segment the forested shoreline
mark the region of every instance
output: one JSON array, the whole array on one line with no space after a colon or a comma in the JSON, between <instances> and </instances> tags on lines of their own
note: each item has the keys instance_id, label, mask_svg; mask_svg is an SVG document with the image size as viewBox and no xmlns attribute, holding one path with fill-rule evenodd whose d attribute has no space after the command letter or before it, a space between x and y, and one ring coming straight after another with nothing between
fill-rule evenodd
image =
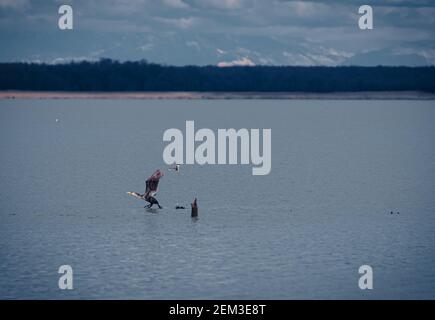
<instances>
[{"instance_id":1,"label":"forested shoreline","mask_svg":"<svg viewBox=\"0 0 435 320\"><path fill-rule=\"evenodd\" d=\"M108 59L104 59L94 62L73 62L65 64L13 63L0 63L0 90L96 92L151 92L155 91L166 92L178 91L195 92L309 92L313 93L383 91L408 91L435 92L435 67L359 67L355 66L343 67L305 67L283 66L222 67L212 66L169 66L150 63L145 61L121 62Z\"/></svg>"}]
</instances>

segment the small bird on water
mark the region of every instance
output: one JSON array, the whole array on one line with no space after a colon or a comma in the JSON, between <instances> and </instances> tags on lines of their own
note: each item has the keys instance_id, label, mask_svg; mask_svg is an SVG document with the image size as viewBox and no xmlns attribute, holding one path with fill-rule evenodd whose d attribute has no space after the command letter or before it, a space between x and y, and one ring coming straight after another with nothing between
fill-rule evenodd
<instances>
[{"instance_id":1,"label":"small bird on water","mask_svg":"<svg viewBox=\"0 0 435 320\"><path fill-rule=\"evenodd\" d=\"M179 172L180 168L180 164L174 164L173 166L168 169L168 170L172 171L172 170L176 172Z\"/></svg>"}]
</instances>

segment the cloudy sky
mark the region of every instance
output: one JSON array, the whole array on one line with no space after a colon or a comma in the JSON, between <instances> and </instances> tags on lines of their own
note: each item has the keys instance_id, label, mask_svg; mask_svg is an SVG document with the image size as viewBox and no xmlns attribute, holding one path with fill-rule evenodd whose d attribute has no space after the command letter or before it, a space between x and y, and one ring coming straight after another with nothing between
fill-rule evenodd
<instances>
[{"instance_id":1,"label":"cloudy sky","mask_svg":"<svg viewBox=\"0 0 435 320\"><path fill-rule=\"evenodd\" d=\"M35 61L57 63L72 60L94 60L104 57L122 60L132 60L145 59L152 62L179 65L193 64L200 65L311 65L435 65L435 0L388 0L384 1L340 0L293 1L289 0L63 0L0 0L0 61ZM70 4L74 10L74 31L62 31L58 29L58 9L61 4ZM358 26L358 7L364 4L372 5L374 12L374 30L360 30Z\"/></svg>"}]
</instances>

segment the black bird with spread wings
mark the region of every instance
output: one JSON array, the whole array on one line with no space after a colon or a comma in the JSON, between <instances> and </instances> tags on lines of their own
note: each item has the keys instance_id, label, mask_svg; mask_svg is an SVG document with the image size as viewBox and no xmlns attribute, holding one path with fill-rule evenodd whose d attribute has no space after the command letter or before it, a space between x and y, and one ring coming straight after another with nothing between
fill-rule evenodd
<instances>
[{"instance_id":1,"label":"black bird with spread wings","mask_svg":"<svg viewBox=\"0 0 435 320\"><path fill-rule=\"evenodd\" d=\"M134 196L138 198L146 201L150 204L145 207L150 208L155 204L161 209L162 208L159 203L155 197L156 194L158 190L158 186L160 178L163 177L164 173L162 171L158 170L153 173L153 175L146 180L146 187L145 192L143 195L135 192L127 192L127 194Z\"/></svg>"}]
</instances>

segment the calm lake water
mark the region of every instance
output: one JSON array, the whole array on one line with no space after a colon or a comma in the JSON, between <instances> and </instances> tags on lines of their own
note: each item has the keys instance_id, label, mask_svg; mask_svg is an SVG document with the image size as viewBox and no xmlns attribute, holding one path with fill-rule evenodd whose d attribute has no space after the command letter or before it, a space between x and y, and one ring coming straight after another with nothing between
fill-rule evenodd
<instances>
[{"instance_id":1,"label":"calm lake water","mask_svg":"<svg viewBox=\"0 0 435 320\"><path fill-rule=\"evenodd\" d=\"M0 106L0 299L33 298L210 299L214 298L235 299L349 298L354 299L387 298L435 298L435 101L316 101L230 100L225 101L129 100L1 100ZM250 165L182 166L179 174L167 171L161 182L157 197L164 209L150 212L143 208L144 202L127 195L126 191L143 192L146 178L157 168L167 169L162 159L163 133L168 128L184 129L186 120L195 120L195 128L272 128L272 172L266 176L252 176ZM67 264L74 270L74 291L61 291L58 287L58 267ZM372 265L374 273L374 289L362 291L358 286L358 267L364 264ZM174 210L176 203L188 206L195 196L199 200L199 219L193 221L188 210Z\"/></svg>"}]
</instances>

